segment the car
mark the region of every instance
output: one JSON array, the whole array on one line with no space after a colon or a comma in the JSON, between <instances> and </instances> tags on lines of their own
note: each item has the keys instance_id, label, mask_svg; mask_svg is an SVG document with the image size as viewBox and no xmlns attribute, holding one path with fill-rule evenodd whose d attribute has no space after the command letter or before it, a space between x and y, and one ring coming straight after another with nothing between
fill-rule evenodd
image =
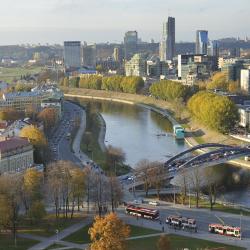
<instances>
[{"instance_id":1,"label":"car","mask_svg":"<svg viewBox=\"0 0 250 250\"><path fill-rule=\"evenodd\" d=\"M153 205L156 206L160 205L159 202L155 201L149 201L149 205Z\"/></svg>"},{"instance_id":2,"label":"car","mask_svg":"<svg viewBox=\"0 0 250 250\"><path fill-rule=\"evenodd\" d=\"M137 199L133 201L133 204L142 204L143 202L143 200L141 199Z\"/></svg>"}]
</instances>

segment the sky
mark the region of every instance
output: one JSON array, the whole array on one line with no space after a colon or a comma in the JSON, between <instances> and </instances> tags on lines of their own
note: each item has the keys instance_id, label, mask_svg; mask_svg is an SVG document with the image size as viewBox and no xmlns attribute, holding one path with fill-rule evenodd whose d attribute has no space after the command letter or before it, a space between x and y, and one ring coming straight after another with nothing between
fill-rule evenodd
<instances>
[{"instance_id":1,"label":"sky","mask_svg":"<svg viewBox=\"0 0 250 250\"><path fill-rule=\"evenodd\" d=\"M140 38L144 41L150 41L151 38L156 41L160 41L162 25L169 15L176 17L176 41L195 41L195 31L198 29L204 29L208 30L210 39L216 39L224 37L250 37L250 0L0 0L0 45L28 43L61 43L65 40L74 40L87 41L88 43L111 42L122 42L125 31L132 30L137 30Z\"/></svg>"}]
</instances>

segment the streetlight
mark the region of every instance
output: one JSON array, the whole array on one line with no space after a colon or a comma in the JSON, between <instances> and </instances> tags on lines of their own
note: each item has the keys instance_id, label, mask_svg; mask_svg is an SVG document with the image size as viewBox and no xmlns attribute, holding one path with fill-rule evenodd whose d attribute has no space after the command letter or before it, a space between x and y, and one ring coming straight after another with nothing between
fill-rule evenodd
<instances>
[{"instance_id":1,"label":"streetlight","mask_svg":"<svg viewBox=\"0 0 250 250\"><path fill-rule=\"evenodd\" d=\"M240 240L242 240L242 212L241 210L240 217Z\"/></svg>"}]
</instances>

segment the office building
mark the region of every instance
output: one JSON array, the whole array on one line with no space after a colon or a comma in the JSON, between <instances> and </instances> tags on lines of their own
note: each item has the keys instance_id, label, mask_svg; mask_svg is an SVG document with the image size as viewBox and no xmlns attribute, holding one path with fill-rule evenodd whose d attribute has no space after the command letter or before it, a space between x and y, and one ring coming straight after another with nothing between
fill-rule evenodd
<instances>
[{"instance_id":1,"label":"office building","mask_svg":"<svg viewBox=\"0 0 250 250\"><path fill-rule=\"evenodd\" d=\"M124 42L125 58L126 60L130 60L133 56L133 55L137 53L138 39L138 35L137 31L129 31L125 33Z\"/></svg>"},{"instance_id":2,"label":"office building","mask_svg":"<svg viewBox=\"0 0 250 250\"><path fill-rule=\"evenodd\" d=\"M66 69L76 68L80 68L81 66L81 42L79 41L65 41L64 44L64 64Z\"/></svg>"},{"instance_id":3,"label":"office building","mask_svg":"<svg viewBox=\"0 0 250 250\"><path fill-rule=\"evenodd\" d=\"M175 18L171 17L168 17L168 22L164 22L163 25L162 39L160 43L160 49L159 47L160 55L160 60L163 61L172 60L175 55Z\"/></svg>"},{"instance_id":4,"label":"office building","mask_svg":"<svg viewBox=\"0 0 250 250\"><path fill-rule=\"evenodd\" d=\"M34 164L33 151L33 147L28 140L29 139L17 137L13 137L9 138L5 137L1 138L0 145L0 174L4 173L5 172L18 172L23 171L28 168L30 167Z\"/></svg>"},{"instance_id":5,"label":"office building","mask_svg":"<svg viewBox=\"0 0 250 250\"><path fill-rule=\"evenodd\" d=\"M211 73L212 72L218 70L218 62L217 57L202 55L191 54L189 55L178 55L178 79L181 80L187 80L187 78L189 78L188 80L196 78L198 80L205 80L209 78Z\"/></svg>"},{"instance_id":6,"label":"office building","mask_svg":"<svg viewBox=\"0 0 250 250\"><path fill-rule=\"evenodd\" d=\"M248 93L250 92L250 69L242 69L241 72L240 84L241 90L242 90Z\"/></svg>"},{"instance_id":7,"label":"office building","mask_svg":"<svg viewBox=\"0 0 250 250\"><path fill-rule=\"evenodd\" d=\"M117 62L122 63L123 59L123 55L122 50L120 47L116 47L114 48L113 57L115 62Z\"/></svg>"},{"instance_id":8,"label":"office building","mask_svg":"<svg viewBox=\"0 0 250 250\"><path fill-rule=\"evenodd\" d=\"M135 54L130 60L125 63L125 72L126 76L141 76L141 77L146 75L146 58L141 54Z\"/></svg>"},{"instance_id":9,"label":"office building","mask_svg":"<svg viewBox=\"0 0 250 250\"><path fill-rule=\"evenodd\" d=\"M87 67L88 68L95 69L96 67L96 45L85 45L82 49L82 58L83 66Z\"/></svg>"},{"instance_id":10,"label":"office building","mask_svg":"<svg viewBox=\"0 0 250 250\"><path fill-rule=\"evenodd\" d=\"M208 42L209 44L208 35L208 31L204 30L198 30L196 33L196 54L203 54L207 55L208 53Z\"/></svg>"}]
</instances>

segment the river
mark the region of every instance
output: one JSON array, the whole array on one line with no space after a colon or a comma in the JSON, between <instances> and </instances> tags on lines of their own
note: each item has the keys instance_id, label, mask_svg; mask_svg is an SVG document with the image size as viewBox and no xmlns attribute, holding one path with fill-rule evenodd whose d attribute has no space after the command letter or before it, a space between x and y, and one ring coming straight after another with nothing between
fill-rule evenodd
<instances>
[{"instance_id":1,"label":"river","mask_svg":"<svg viewBox=\"0 0 250 250\"><path fill-rule=\"evenodd\" d=\"M172 156L188 148L184 141L176 141L172 134L172 125L168 120L157 113L149 110L145 108L132 105L114 102L89 100L85 99L78 99L78 102L85 106L89 104L91 108L99 112L104 118L106 125L106 131L105 142L106 146L110 145L121 148L126 153L126 163L135 168L137 163L143 159L147 159L151 161L157 161L164 162ZM247 187L250 177L250 170L237 167L225 164L225 165L212 167L215 175L218 175L222 183L223 188L221 191L220 199L249 206L250 207L250 191Z\"/></svg>"}]
</instances>

